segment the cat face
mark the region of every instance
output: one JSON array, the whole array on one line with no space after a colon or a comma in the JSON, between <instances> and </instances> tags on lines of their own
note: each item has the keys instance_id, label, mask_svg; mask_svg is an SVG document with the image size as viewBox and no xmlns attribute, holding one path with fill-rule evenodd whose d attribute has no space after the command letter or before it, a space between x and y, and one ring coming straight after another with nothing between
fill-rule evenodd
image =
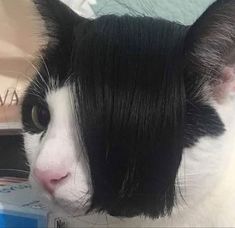
<instances>
[{"instance_id":1,"label":"cat face","mask_svg":"<svg viewBox=\"0 0 235 228\"><path fill-rule=\"evenodd\" d=\"M177 176L182 168L182 158L188 157L191 166L186 169L193 171L203 166L205 180L213 168L206 168L205 155L199 148L203 146L208 150L210 143L218 144L225 133L225 123L217 107L233 93L233 69L229 52L233 41L223 37L231 34L225 29L215 27L218 22L226 24L226 18L217 18L217 12L224 13L226 8L235 7L233 1L215 2L193 26L188 27L163 20L145 17L117 16L104 16L94 20L80 18L58 1L46 1L35 1L41 20L45 21L49 42L40 55L40 65L34 79L26 92L22 107L22 120L24 128L25 148L31 168L31 178L48 193L53 201L69 211L80 213L94 210L107 212L112 215L129 217L139 215L154 217L170 214L178 198ZM214 166L217 167L218 154L211 157ZM212 17L216 23L211 25L208 21ZM203 181L199 178L197 184L203 185ZM220 48L220 40L225 45ZM213 40L209 35L213 33Z\"/></svg>"}]
</instances>

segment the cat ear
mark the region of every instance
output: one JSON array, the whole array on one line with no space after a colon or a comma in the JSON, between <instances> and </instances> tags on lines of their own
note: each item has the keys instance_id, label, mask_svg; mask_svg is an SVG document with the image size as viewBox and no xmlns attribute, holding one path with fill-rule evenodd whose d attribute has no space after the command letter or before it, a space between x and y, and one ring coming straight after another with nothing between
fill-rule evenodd
<instances>
[{"instance_id":1,"label":"cat ear","mask_svg":"<svg viewBox=\"0 0 235 228\"><path fill-rule=\"evenodd\" d=\"M48 43L55 43L63 39L68 40L68 37L72 37L73 28L73 24L88 20L81 17L64 4L58 0L21 0L19 1L0 1L0 57L21 57L34 56L41 48L46 47Z\"/></svg>"},{"instance_id":2,"label":"cat ear","mask_svg":"<svg viewBox=\"0 0 235 228\"><path fill-rule=\"evenodd\" d=\"M210 92L214 99L221 102L226 98L235 94L235 0L218 0L212 4L194 24L190 27L186 37L186 49L188 54L187 59L190 63L190 68L188 76L199 82L199 88L203 88L206 93Z\"/></svg>"},{"instance_id":3,"label":"cat ear","mask_svg":"<svg viewBox=\"0 0 235 228\"><path fill-rule=\"evenodd\" d=\"M80 16L71 9L66 5L59 0L33 0L34 3L40 15L46 26L47 34L51 38L55 38L55 40L63 42L69 42L69 39L72 39L72 35L73 31L75 25L85 21L88 20Z\"/></svg>"}]
</instances>

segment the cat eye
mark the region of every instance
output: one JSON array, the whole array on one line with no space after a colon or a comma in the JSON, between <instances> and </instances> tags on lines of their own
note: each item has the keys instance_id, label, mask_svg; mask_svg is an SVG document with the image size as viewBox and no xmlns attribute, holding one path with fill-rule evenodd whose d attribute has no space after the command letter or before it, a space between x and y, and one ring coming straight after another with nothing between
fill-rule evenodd
<instances>
[{"instance_id":1,"label":"cat eye","mask_svg":"<svg viewBox=\"0 0 235 228\"><path fill-rule=\"evenodd\" d=\"M40 105L34 105L32 109L31 115L34 126L35 128L36 126L37 130L42 131L46 130L47 127L49 123L50 119L50 114L48 108L44 106Z\"/></svg>"}]
</instances>

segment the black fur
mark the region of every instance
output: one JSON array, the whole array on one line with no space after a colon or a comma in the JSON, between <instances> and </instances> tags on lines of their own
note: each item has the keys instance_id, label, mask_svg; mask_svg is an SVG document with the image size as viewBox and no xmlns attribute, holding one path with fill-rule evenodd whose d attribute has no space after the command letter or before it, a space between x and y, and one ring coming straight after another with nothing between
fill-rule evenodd
<instances>
[{"instance_id":1,"label":"black fur","mask_svg":"<svg viewBox=\"0 0 235 228\"><path fill-rule=\"evenodd\" d=\"M223 124L215 110L206 103L202 93L195 95L201 87L201 80L197 79L204 76L195 71L190 60L189 44L195 39L189 27L164 20L146 17L116 16L112 15L104 16L94 20L86 20L79 17L70 11L62 4L54 0L37 0L36 2L49 30L49 34L55 42L49 43L48 47L43 51L45 60L52 77L58 77L61 87L70 75L70 83L76 86L75 102L77 106L78 123L89 160L94 191L91 210L105 211L112 215L129 217L139 215L146 215L154 218L171 213L172 208L176 202L175 193L175 181L184 148L194 145L200 137L207 136L217 137L223 133ZM23 104L23 121L25 130L34 133L39 133L32 129L32 123L30 117L30 111L33 104L38 102L38 98L32 94L36 87L32 84L29 88ZM48 83L48 76L42 63L40 72ZM45 91L38 91L43 101L45 96Z\"/></svg>"}]
</instances>

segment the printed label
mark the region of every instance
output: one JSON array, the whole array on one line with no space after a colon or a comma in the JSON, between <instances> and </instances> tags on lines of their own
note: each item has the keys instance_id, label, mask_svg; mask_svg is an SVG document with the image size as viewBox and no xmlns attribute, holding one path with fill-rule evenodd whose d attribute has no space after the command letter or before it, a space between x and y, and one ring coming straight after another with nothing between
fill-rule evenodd
<instances>
[{"instance_id":1,"label":"printed label","mask_svg":"<svg viewBox=\"0 0 235 228\"><path fill-rule=\"evenodd\" d=\"M14 89L7 89L4 93L0 93L0 106L1 106L10 105L8 106L14 105L18 105L19 103L19 97L17 91Z\"/></svg>"}]
</instances>

